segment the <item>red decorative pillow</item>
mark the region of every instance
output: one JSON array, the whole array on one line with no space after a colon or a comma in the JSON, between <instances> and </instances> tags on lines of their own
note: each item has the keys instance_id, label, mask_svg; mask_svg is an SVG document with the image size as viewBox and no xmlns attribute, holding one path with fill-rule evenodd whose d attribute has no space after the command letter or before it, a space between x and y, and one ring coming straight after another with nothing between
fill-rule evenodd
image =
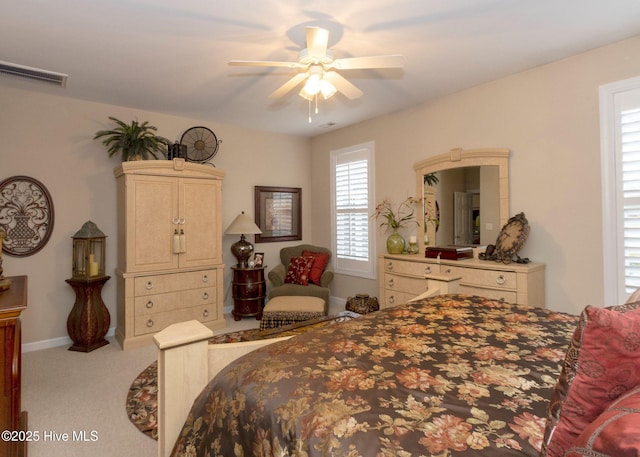
<instances>
[{"instance_id":1,"label":"red decorative pillow","mask_svg":"<svg viewBox=\"0 0 640 457\"><path fill-rule=\"evenodd\" d=\"M594 456L595 455L616 457L640 455L640 386L631 392L618 399L612 404L593 422L587 426L565 455L567 457Z\"/></svg>"},{"instance_id":2,"label":"red decorative pillow","mask_svg":"<svg viewBox=\"0 0 640 457\"><path fill-rule=\"evenodd\" d=\"M295 256L290 259L290 261L285 279L285 283L304 285L308 285L309 281L309 272L313 263L314 258L310 256Z\"/></svg>"},{"instance_id":3,"label":"red decorative pillow","mask_svg":"<svg viewBox=\"0 0 640 457\"><path fill-rule=\"evenodd\" d=\"M616 399L640 384L640 303L634 303L608 308L599 308L587 306L580 316L580 320L568 349L562 371L549 406L543 448L540 456L555 457L562 457L583 431L591 423Z\"/></svg>"},{"instance_id":4,"label":"red decorative pillow","mask_svg":"<svg viewBox=\"0 0 640 457\"><path fill-rule=\"evenodd\" d=\"M321 285L321 277L329 261L330 254L326 253L320 252L311 252L306 250L301 254L304 256L310 256L314 258L313 264L309 273L309 281L315 284Z\"/></svg>"}]
</instances>

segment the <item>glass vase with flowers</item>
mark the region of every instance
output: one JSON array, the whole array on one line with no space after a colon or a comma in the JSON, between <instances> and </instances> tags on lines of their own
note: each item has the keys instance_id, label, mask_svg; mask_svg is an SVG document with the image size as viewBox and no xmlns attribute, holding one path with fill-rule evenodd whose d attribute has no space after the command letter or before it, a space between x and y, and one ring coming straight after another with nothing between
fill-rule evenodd
<instances>
[{"instance_id":1,"label":"glass vase with flowers","mask_svg":"<svg viewBox=\"0 0 640 457\"><path fill-rule=\"evenodd\" d=\"M418 224L414 218L415 210L415 205L420 201L412 197L407 197L404 201L399 204L396 209L387 197L382 202L377 205L373 216L377 219L382 218L380 226L392 231L386 242L387 252L391 254L402 254L405 250L405 240L397 231L411 224Z\"/></svg>"}]
</instances>

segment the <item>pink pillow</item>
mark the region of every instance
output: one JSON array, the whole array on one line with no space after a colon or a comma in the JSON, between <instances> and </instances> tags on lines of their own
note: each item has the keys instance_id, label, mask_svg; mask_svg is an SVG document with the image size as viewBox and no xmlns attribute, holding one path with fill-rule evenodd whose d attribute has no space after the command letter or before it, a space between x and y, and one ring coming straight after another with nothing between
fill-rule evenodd
<instances>
[{"instance_id":1,"label":"pink pillow","mask_svg":"<svg viewBox=\"0 0 640 457\"><path fill-rule=\"evenodd\" d=\"M596 420L587 426L565 455L565 457L600 456L613 456L617 457L636 456L640 455L640 386L623 396L610 405Z\"/></svg>"},{"instance_id":2,"label":"pink pillow","mask_svg":"<svg viewBox=\"0 0 640 457\"><path fill-rule=\"evenodd\" d=\"M313 264L309 273L309 281L315 284L321 285L321 277L329 261L329 254L320 252L311 252L306 250L301 254L304 256L310 256L314 258Z\"/></svg>"},{"instance_id":3,"label":"pink pillow","mask_svg":"<svg viewBox=\"0 0 640 457\"><path fill-rule=\"evenodd\" d=\"M580 316L580 320L568 349L563 368L549 406L545 437L541 456L554 457L562 457L583 431L612 403L619 397L640 384L640 302L608 308L600 308L587 306Z\"/></svg>"},{"instance_id":4,"label":"pink pillow","mask_svg":"<svg viewBox=\"0 0 640 457\"><path fill-rule=\"evenodd\" d=\"M310 256L295 256L290 259L290 261L285 279L285 283L297 284L306 286L309 282L309 272L313 263L314 258Z\"/></svg>"}]
</instances>

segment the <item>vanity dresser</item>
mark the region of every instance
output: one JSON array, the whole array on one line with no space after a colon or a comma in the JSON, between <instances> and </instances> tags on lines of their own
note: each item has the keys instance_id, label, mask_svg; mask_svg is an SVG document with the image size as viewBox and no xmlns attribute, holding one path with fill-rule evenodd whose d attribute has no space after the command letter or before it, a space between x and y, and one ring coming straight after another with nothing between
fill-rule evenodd
<instances>
[{"instance_id":1,"label":"vanity dresser","mask_svg":"<svg viewBox=\"0 0 640 457\"><path fill-rule=\"evenodd\" d=\"M416 179L416 194L422 200L422 213L418 219L418 234L419 254L407 255L382 254L378 259L379 292L381 299L381 307L388 307L403 303L427 291L432 280L441 280L441 284L450 283L449 290L520 304L541 307L545 307L545 263L506 263L479 259L476 252L473 258L450 260L424 257L427 243L432 246L476 246L476 251L485 251L478 246L494 245L501 229L510 217L509 180L509 150L501 148L482 149L453 149L446 154L437 155L416 163L414 167Z\"/></svg>"},{"instance_id":2,"label":"vanity dresser","mask_svg":"<svg viewBox=\"0 0 640 457\"><path fill-rule=\"evenodd\" d=\"M431 275L444 277L457 278L457 293L477 295L507 302L540 307L545 307L544 284L545 265L541 263L518 264L514 263L506 264L472 258L459 260L441 260L430 258L425 258L424 254L406 255L383 254L379 256L378 272L380 280L379 285L382 308L393 306L404 303L416 296L427 291L431 287L429 279L425 278Z\"/></svg>"}]
</instances>

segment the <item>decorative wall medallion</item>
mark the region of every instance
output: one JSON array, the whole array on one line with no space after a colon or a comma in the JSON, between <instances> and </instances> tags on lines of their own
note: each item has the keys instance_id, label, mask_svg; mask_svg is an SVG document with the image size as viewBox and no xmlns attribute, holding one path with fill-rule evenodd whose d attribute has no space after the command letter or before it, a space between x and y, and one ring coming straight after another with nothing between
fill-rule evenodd
<instances>
[{"instance_id":1,"label":"decorative wall medallion","mask_svg":"<svg viewBox=\"0 0 640 457\"><path fill-rule=\"evenodd\" d=\"M2 249L6 254L14 256L29 256L42 249L50 237L54 224L54 212L52 198L44 185L35 179L25 176L14 176L0 182L0 225L6 233Z\"/></svg>"}]
</instances>

